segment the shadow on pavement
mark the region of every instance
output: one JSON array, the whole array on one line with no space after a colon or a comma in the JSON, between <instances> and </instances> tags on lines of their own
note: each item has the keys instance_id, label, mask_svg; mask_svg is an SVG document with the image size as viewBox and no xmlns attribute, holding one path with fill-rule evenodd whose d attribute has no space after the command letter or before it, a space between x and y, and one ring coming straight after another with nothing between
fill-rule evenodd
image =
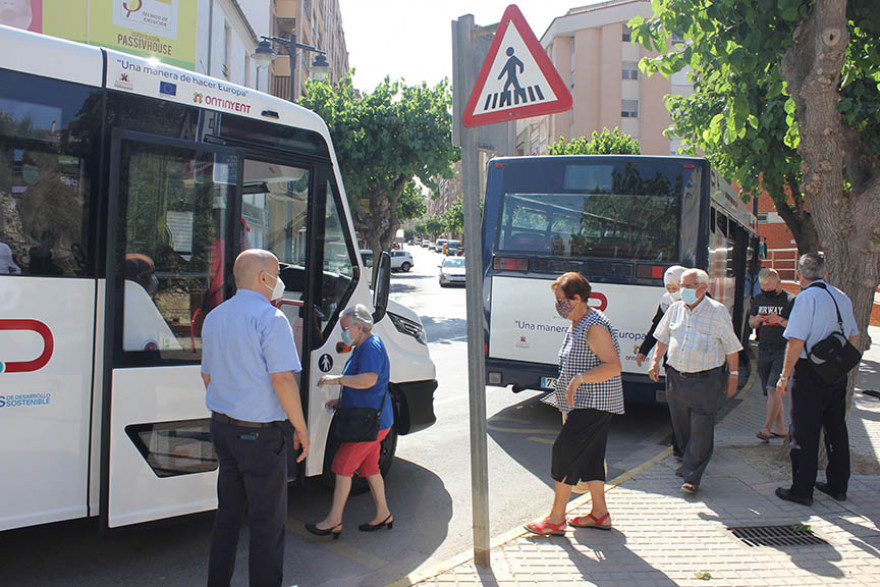
<instances>
[{"instance_id":1,"label":"shadow on pavement","mask_svg":"<svg viewBox=\"0 0 880 587\"><path fill-rule=\"evenodd\" d=\"M396 458L386 481L386 496L394 517L394 529L367 533L358 531L358 525L370 520L375 513L369 493L350 497L344 513L344 534L338 541L311 536L304 531L304 523L321 520L330 507L330 491L317 479L310 479L304 487L290 487L289 497L284 574L285 585L386 585L411 572L427 560L444 541L452 514L452 500L441 479L430 471L405 460ZM124 585L160 585L187 586L205 584L214 512L207 512L113 530L102 541L95 518L0 532L0 585L22 587L104 587ZM247 586L248 564L248 533L244 526L240 538L233 586Z\"/></svg>"},{"instance_id":2,"label":"shadow on pavement","mask_svg":"<svg viewBox=\"0 0 880 587\"><path fill-rule=\"evenodd\" d=\"M292 494L288 528L288 539L285 560L285 584L317 586L328 585L386 585L412 572L428 559L445 540L452 513L452 499L441 479L432 472L414 463L396 458L385 482L387 500L394 517L394 527L367 533L358 531L358 525L369 521L375 513L373 501L369 493L350 496L343 517L343 534L339 540L312 536L304 532L303 523L320 521L329 509L331 502L331 492L316 486L305 493L299 504L294 504ZM246 571L246 560L240 552L238 570ZM246 572L237 572L242 585L246 584Z\"/></svg>"},{"instance_id":3,"label":"shadow on pavement","mask_svg":"<svg viewBox=\"0 0 880 587\"><path fill-rule=\"evenodd\" d=\"M459 338L466 329L466 320L457 318L448 319L438 318L427 316L420 316L426 332L429 343L440 343L453 338Z\"/></svg>"},{"instance_id":4,"label":"shadow on pavement","mask_svg":"<svg viewBox=\"0 0 880 587\"><path fill-rule=\"evenodd\" d=\"M147 584L190 585L201 584L205 582L213 513L203 513L113 530L103 539L99 538L97 519L70 521L9 531L0 534L0 551L4 562L0 566L0 585L80 587Z\"/></svg>"},{"instance_id":5,"label":"shadow on pavement","mask_svg":"<svg viewBox=\"0 0 880 587\"><path fill-rule=\"evenodd\" d=\"M554 485L549 473L551 461L552 446L561 427L561 414L557 409L541 402L539 396L526 399L499 412L488 421L488 432L491 438L507 453L524 468L543 481L550 489ZM671 442L671 429L666 405L626 404L626 415L613 418L606 449L607 467L607 481L612 479L654 456Z\"/></svg>"}]
</instances>

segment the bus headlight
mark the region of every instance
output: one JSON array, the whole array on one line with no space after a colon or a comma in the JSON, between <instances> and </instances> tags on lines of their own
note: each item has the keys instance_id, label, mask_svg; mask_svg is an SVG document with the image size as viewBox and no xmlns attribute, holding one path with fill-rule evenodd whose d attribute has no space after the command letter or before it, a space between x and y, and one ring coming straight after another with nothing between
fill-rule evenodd
<instances>
[{"instance_id":1,"label":"bus headlight","mask_svg":"<svg viewBox=\"0 0 880 587\"><path fill-rule=\"evenodd\" d=\"M389 312L387 314L398 331L402 333L413 337L420 343L427 346L427 340L426 333L422 325L416 322L399 315Z\"/></svg>"}]
</instances>

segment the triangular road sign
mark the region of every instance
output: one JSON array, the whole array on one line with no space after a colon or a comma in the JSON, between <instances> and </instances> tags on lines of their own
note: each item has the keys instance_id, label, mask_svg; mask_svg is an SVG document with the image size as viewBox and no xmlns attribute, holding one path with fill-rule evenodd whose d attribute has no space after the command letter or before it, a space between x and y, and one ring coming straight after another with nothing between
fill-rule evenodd
<instances>
[{"instance_id":1,"label":"triangular road sign","mask_svg":"<svg viewBox=\"0 0 880 587\"><path fill-rule=\"evenodd\" d=\"M571 94L516 5L511 5L506 8L462 117L462 125L472 127L570 110L572 103Z\"/></svg>"}]
</instances>

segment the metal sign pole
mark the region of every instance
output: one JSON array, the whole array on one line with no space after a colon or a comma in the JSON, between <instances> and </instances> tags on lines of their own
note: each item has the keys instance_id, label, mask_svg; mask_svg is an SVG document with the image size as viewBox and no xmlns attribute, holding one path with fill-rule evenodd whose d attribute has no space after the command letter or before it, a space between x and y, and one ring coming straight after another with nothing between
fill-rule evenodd
<instances>
[{"instance_id":1,"label":"metal sign pole","mask_svg":"<svg viewBox=\"0 0 880 587\"><path fill-rule=\"evenodd\" d=\"M462 179L464 214L466 281L468 373L469 377L470 439L473 521L474 561L477 566L490 567L490 541L489 524L487 435L485 379L485 369L483 349L482 258L479 165L477 145L477 130L460 126L458 132L462 151ZM466 15L453 22L454 74L455 116L460 117L467 100L467 93L475 84L475 76L468 66L473 48L474 17Z\"/></svg>"}]
</instances>

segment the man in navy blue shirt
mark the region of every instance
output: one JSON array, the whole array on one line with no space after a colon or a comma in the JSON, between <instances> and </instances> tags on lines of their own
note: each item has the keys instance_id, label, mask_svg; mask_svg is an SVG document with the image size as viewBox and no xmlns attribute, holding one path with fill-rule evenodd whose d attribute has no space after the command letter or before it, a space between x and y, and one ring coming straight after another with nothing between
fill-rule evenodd
<instances>
[{"instance_id":1,"label":"man in navy blue shirt","mask_svg":"<svg viewBox=\"0 0 880 587\"><path fill-rule=\"evenodd\" d=\"M240 525L246 513L250 532L249 557L249 582L251 586L281 586L282 580L287 494L286 488L287 468L283 421L288 419L294 428L293 446L302 450L296 462L306 459L310 444L294 373L301 370L292 330L286 316L270 303L283 295L284 285L279 276L279 262L271 252L250 248L237 256L233 269L237 293L208 314L202 328L203 348L201 372L207 391L206 403L212 413L211 436L219 460L218 507L213 532L207 585L228 587L233 576Z\"/></svg>"},{"instance_id":2,"label":"man in navy blue shirt","mask_svg":"<svg viewBox=\"0 0 880 587\"><path fill-rule=\"evenodd\" d=\"M812 505L814 487L839 501L845 500L850 474L850 462L846 416L847 376L832 384L823 383L806 356L814 345L840 329L838 322L838 309L845 334L854 346L860 338L850 299L838 289L825 283L826 270L824 255L809 252L799 259L798 276L803 291L796 297L783 336L788 340L782 373L777 384L777 391L782 394L788 394L790 382L791 400L791 440L792 484L790 488L778 488L775 493L779 498L805 505ZM825 482L816 482L819 435L824 428L828 459Z\"/></svg>"}]
</instances>

